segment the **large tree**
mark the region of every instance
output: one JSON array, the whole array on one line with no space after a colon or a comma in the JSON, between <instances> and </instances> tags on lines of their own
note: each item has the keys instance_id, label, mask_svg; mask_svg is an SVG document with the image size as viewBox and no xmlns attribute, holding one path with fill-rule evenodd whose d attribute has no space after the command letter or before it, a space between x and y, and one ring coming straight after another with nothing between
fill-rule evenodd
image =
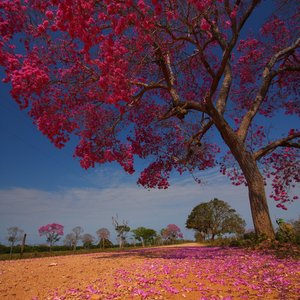
<instances>
[{"instance_id":1,"label":"large tree","mask_svg":"<svg viewBox=\"0 0 300 300\"><path fill-rule=\"evenodd\" d=\"M235 210L230 207L230 205L222 200L216 198L208 202L202 203L194 207L188 217L186 223L186 227L189 229L193 229L197 231L205 238L210 236L213 241L216 235L222 235L228 233L240 234L244 233L245 225L245 221L237 214Z\"/></svg>"},{"instance_id":2,"label":"large tree","mask_svg":"<svg viewBox=\"0 0 300 300\"><path fill-rule=\"evenodd\" d=\"M271 197L278 202L277 206L285 209L285 203L298 197L287 193L290 187L300 181L299 170L299 128L277 128L275 132L268 134L272 128L269 124L276 115L284 114L288 124L288 117L300 114L299 97L299 5L298 1L225 0L181 1L128 0L112 1L84 0L65 1L18 0L0 2L0 62L8 76L3 80L12 84L11 94L22 108L26 108L41 132L60 148L75 134L80 138L75 152L83 168L92 168L95 164L116 161L129 173L134 173L134 160L136 156L149 159L149 166L141 173L138 183L150 188L167 188L170 174L174 169L178 172L204 170L215 166L219 154L224 154L220 172L229 176L235 185L243 184L247 185L255 231L273 238L274 232L269 213L265 188L266 183L271 184L273 189ZM251 19L258 24L251 29ZM225 148L219 153L225 143Z\"/></svg>"}]
</instances>

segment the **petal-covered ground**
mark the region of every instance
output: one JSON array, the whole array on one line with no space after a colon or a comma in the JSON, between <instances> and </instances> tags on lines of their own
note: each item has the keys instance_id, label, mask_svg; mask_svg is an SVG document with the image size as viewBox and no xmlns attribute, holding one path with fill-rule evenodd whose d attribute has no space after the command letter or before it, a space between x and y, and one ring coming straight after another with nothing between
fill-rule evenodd
<instances>
[{"instance_id":1,"label":"petal-covered ground","mask_svg":"<svg viewBox=\"0 0 300 300\"><path fill-rule=\"evenodd\" d=\"M186 247L176 248L156 248L140 250L131 250L114 253L105 253L16 261L0 262L0 275L1 280L0 295L1 299L99 299L199 299L299 299L300 291L300 261L289 259L278 259L272 255L250 250L214 247ZM32 283L36 287L32 289L28 288ZM23 283L19 277L24 278Z\"/></svg>"}]
</instances>

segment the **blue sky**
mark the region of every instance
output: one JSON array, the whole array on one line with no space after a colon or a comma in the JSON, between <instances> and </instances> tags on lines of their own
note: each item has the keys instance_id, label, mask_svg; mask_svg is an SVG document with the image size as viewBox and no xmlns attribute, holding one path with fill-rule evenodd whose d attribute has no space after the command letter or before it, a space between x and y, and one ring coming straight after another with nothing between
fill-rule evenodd
<instances>
[{"instance_id":1,"label":"blue sky","mask_svg":"<svg viewBox=\"0 0 300 300\"><path fill-rule=\"evenodd\" d=\"M149 191L136 185L137 174L132 176L125 174L122 169L115 165L105 165L86 171L81 168L77 160L72 157L72 144L61 150L56 149L32 124L31 120L24 111L20 111L9 95L7 85L0 84L0 137L2 141L0 151L0 243L6 243L6 229L11 226L18 226L28 233L28 243L43 243L44 239L39 237L37 231L39 226L54 222L64 224L66 234L75 226L82 226L86 232L95 235L95 231L102 227L107 227L111 232L113 242L116 242L111 220L112 216L119 215L120 220L128 220L130 228L144 226L159 230L170 223L175 223L181 228L186 238L193 238L193 232L184 228L185 221L192 208L199 203L207 201L215 197L225 200L240 213L247 223L248 228L252 227L247 191L245 187L235 187L215 169L203 173L203 184L199 185L188 175L172 177L172 187L167 190L153 190ZM280 217L287 219L298 218L300 211L300 205L299 201L290 205L288 211L283 211L275 207L274 202L270 200L269 204L273 221ZM299 187L296 194L300 194Z\"/></svg>"},{"instance_id":2,"label":"blue sky","mask_svg":"<svg viewBox=\"0 0 300 300\"><path fill-rule=\"evenodd\" d=\"M111 218L117 214L120 220L127 220L131 228L143 226L159 230L171 223L177 224L183 231L185 238L193 238L193 231L184 229L186 218L193 207L201 202L206 202L216 197L226 201L237 210L246 221L249 229L252 225L247 189L243 187L235 187L215 169L203 173L204 184L198 185L189 174L172 177L172 186L167 190L155 190L149 191L136 185L137 175L129 176L115 164L102 166L86 171L81 168L77 160L72 157L73 149L72 144L61 150L56 149L33 125L31 120L27 115L26 111L20 111L9 95L9 86L0 82L0 136L1 140L0 155L0 243L6 243L7 227L18 226L28 233L28 243L44 243L44 239L39 237L37 230L42 225L54 222L64 224L66 234L75 226L83 226L85 233L95 234L96 230L102 227L107 227L112 233L112 242L116 242L115 235L112 225ZM276 218L295 219L300 215L300 201L288 205L288 212L276 208L274 202L270 200L269 204L273 222ZM295 128L299 127L299 120L295 118L288 125ZM281 126L286 120L277 118L273 123ZM296 194L300 195L300 189L298 185ZM1 79L4 73L0 73Z\"/></svg>"}]
</instances>

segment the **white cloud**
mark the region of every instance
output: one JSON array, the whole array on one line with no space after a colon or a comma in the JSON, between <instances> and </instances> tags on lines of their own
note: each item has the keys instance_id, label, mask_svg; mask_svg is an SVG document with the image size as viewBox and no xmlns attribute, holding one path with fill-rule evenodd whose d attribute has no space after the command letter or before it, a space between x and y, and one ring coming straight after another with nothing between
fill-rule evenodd
<instances>
[{"instance_id":1,"label":"white cloud","mask_svg":"<svg viewBox=\"0 0 300 300\"><path fill-rule=\"evenodd\" d=\"M82 226L86 232L93 234L101 227L107 227L114 234L111 222L112 216L119 215L120 221L127 219L131 228L142 226L150 227L159 230L170 223L175 223L180 227L187 238L193 238L193 232L184 229L186 219L192 208L199 203L208 201L215 197L226 201L239 212L251 228L252 224L247 189L243 187L234 187L224 180L219 173L209 172L203 179L208 183L204 185L196 184L191 177L182 177L174 181L172 186L166 190L153 190L149 191L130 182L122 183L122 176L114 176L110 182L103 172L98 174L98 180L106 180L104 188L71 188L54 191L46 191L34 189L16 188L0 190L0 242L5 243L6 229L11 226L19 226L28 233L28 242L33 243L41 243L45 241L38 237L37 230L40 225L55 222L65 225L65 232L69 232L75 226ZM282 217L286 219L297 218L300 211L299 202L292 205L287 212L276 209L274 204L270 202L270 210L273 217Z\"/></svg>"}]
</instances>

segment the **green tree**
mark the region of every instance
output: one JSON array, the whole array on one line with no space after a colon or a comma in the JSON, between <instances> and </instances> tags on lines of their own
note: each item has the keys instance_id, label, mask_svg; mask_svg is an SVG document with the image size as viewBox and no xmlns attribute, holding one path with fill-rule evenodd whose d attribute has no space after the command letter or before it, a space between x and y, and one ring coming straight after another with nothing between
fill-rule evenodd
<instances>
[{"instance_id":1,"label":"green tree","mask_svg":"<svg viewBox=\"0 0 300 300\"><path fill-rule=\"evenodd\" d=\"M297 220L292 220L292 225L294 229L295 235L295 239L296 243L300 245L300 215Z\"/></svg>"},{"instance_id":2,"label":"green tree","mask_svg":"<svg viewBox=\"0 0 300 300\"><path fill-rule=\"evenodd\" d=\"M285 222L284 219L280 219L282 218L276 220L277 225L278 223L278 228L276 232L276 239L281 242L286 243L295 243L296 241L296 231L297 221L296 223L295 226L292 222L294 221L291 221L291 223Z\"/></svg>"},{"instance_id":3,"label":"green tree","mask_svg":"<svg viewBox=\"0 0 300 300\"><path fill-rule=\"evenodd\" d=\"M155 230L148 228L143 227L139 227L137 228L132 230L135 239L141 242L143 247L145 247L146 244L150 242L155 238L157 234Z\"/></svg>"},{"instance_id":4,"label":"green tree","mask_svg":"<svg viewBox=\"0 0 300 300\"><path fill-rule=\"evenodd\" d=\"M292 223L296 231L300 233L300 217L299 215L298 220L293 220Z\"/></svg>"},{"instance_id":5,"label":"green tree","mask_svg":"<svg viewBox=\"0 0 300 300\"><path fill-rule=\"evenodd\" d=\"M202 203L194 207L192 211L188 217L186 223L186 228L196 230L205 239L210 236L213 241L216 235L222 235L226 233L237 234L243 234L245 226L245 221L237 214L235 210L231 208L229 204L216 198L206 203Z\"/></svg>"}]
</instances>

